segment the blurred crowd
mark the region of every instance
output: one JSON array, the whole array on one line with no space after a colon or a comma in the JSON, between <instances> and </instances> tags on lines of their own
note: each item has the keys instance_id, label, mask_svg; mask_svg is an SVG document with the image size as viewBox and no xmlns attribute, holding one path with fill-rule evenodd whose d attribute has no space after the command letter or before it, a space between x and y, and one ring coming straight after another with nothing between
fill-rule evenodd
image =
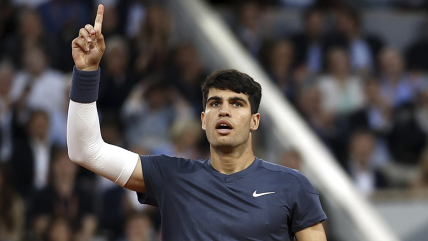
<instances>
[{"instance_id":1,"label":"blurred crowd","mask_svg":"<svg viewBox=\"0 0 428 241\"><path fill-rule=\"evenodd\" d=\"M66 124L73 63L71 55L71 42L86 23L93 23L97 4L102 2L105 6L103 29L107 47L101 64L101 79L98 106L102 136L105 141L131 150L140 154L166 154L196 159L209 157L209 145L201 129L199 120L202 109L201 83L209 73L209 67L201 63L194 43L187 41L177 41L174 35L172 14L160 4L142 0L99 0L95 1L49 0L2 0L0 4L0 241L20 240L79 241L94 240L143 241L160 239L160 216L156 208L139 204L135 193L124 189L75 165L68 158L66 144ZM316 0L242 1L238 4L227 1L210 1L214 4L222 4L236 13L231 26L239 40L266 70L272 80L338 161L364 195L369 195L378 189L399 188L420 191L428 190L428 90L427 86L428 56L428 24L423 38L417 39L405 50L391 48L386 41L375 34L362 32L359 12L336 3L345 1L324 1L320 6ZM295 7L300 9L303 29L294 33L269 35L264 31L263 18L282 8ZM301 167L301 156L296 150L284 150L278 160L268 160L297 169ZM333 19L334 24L327 27L326 18Z\"/></svg>"}]
</instances>

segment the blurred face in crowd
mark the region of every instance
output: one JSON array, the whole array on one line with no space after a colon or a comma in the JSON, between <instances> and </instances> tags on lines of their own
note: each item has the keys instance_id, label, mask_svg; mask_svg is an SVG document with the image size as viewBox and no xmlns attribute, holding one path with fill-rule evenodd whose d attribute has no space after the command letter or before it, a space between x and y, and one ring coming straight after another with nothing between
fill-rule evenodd
<instances>
[{"instance_id":1,"label":"blurred face in crowd","mask_svg":"<svg viewBox=\"0 0 428 241\"><path fill-rule=\"evenodd\" d=\"M248 96L242 93L237 93L228 89L224 90L214 88L210 88L208 95L205 110L201 115L202 125L202 129L206 131L207 138L212 147L222 149L226 152L236 147L242 146L245 147L251 139L250 138L251 131L257 130L259 125L260 116L258 113L254 114L251 113L251 108Z\"/></svg>"},{"instance_id":2,"label":"blurred face in crowd","mask_svg":"<svg viewBox=\"0 0 428 241\"><path fill-rule=\"evenodd\" d=\"M31 118L28 126L29 130L29 135L33 138L43 141L47 138L48 134L49 124L49 120L47 114L44 112L40 111L33 114Z\"/></svg>"},{"instance_id":3,"label":"blurred face in crowd","mask_svg":"<svg viewBox=\"0 0 428 241\"><path fill-rule=\"evenodd\" d=\"M179 68L184 69L187 67L192 66L199 65L199 62L197 52L193 45L188 44L184 44L178 47L175 58L176 63Z\"/></svg>"},{"instance_id":4,"label":"blurred face in crowd","mask_svg":"<svg viewBox=\"0 0 428 241\"><path fill-rule=\"evenodd\" d=\"M261 12L260 13L261 6L254 1L244 3L241 7L240 16L240 21L242 25L250 29L254 30L257 26Z\"/></svg>"},{"instance_id":5,"label":"blurred face in crowd","mask_svg":"<svg viewBox=\"0 0 428 241\"><path fill-rule=\"evenodd\" d=\"M317 38L321 36L323 32L324 28L325 21L324 14L320 11L313 11L307 16L305 24L306 31L308 35L312 38Z\"/></svg>"},{"instance_id":6,"label":"blurred face in crowd","mask_svg":"<svg viewBox=\"0 0 428 241\"><path fill-rule=\"evenodd\" d=\"M117 13L115 8L111 6L107 7L105 7L104 14L103 22L102 27L103 34L106 34L111 33L115 31L118 25L118 18Z\"/></svg>"},{"instance_id":7,"label":"blurred face in crowd","mask_svg":"<svg viewBox=\"0 0 428 241\"><path fill-rule=\"evenodd\" d=\"M169 20L168 15L164 9L160 6L158 5L154 5L150 7L149 7L146 18L147 24L151 30L156 32L160 31L161 32L165 30L169 27Z\"/></svg>"},{"instance_id":8,"label":"blurred face in crowd","mask_svg":"<svg viewBox=\"0 0 428 241\"><path fill-rule=\"evenodd\" d=\"M53 165L53 169L55 177L57 177L69 179L73 179L76 175L78 170L78 166L69 159L68 154L66 150L61 150L56 156Z\"/></svg>"},{"instance_id":9,"label":"blurred face in crowd","mask_svg":"<svg viewBox=\"0 0 428 241\"><path fill-rule=\"evenodd\" d=\"M20 21L20 31L21 35L31 38L36 38L41 36L43 32L43 27L40 16L39 15L36 11L30 10L25 10L22 14Z\"/></svg>"},{"instance_id":10,"label":"blurred face in crowd","mask_svg":"<svg viewBox=\"0 0 428 241\"><path fill-rule=\"evenodd\" d=\"M322 101L321 93L318 88L318 87L314 85L308 88L304 89L300 95L299 102L300 107L305 114L318 114L323 111L322 110L321 105Z\"/></svg>"},{"instance_id":11,"label":"blurred face in crowd","mask_svg":"<svg viewBox=\"0 0 428 241\"><path fill-rule=\"evenodd\" d=\"M125 40L119 37L114 37L108 41L106 45L107 47L105 55L105 58L107 70L113 77L118 77L115 75L120 75L125 73L126 72L129 60L129 56L127 46Z\"/></svg>"},{"instance_id":12,"label":"blurred face in crowd","mask_svg":"<svg viewBox=\"0 0 428 241\"><path fill-rule=\"evenodd\" d=\"M368 103L376 103L380 96L380 84L379 84L377 79L373 79L368 82L365 87L366 98Z\"/></svg>"},{"instance_id":13,"label":"blurred face in crowd","mask_svg":"<svg viewBox=\"0 0 428 241\"><path fill-rule=\"evenodd\" d=\"M58 218L54 220L53 219L52 226L49 231L48 235L49 237L49 241L71 241L72 239L72 231L69 223L63 218Z\"/></svg>"},{"instance_id":14,"label":"blurred face in crowd","mask_svg":"<svg viewBox=\"0 0 428 241\"><path fill-rule=\"evenodd\" d=\"M7 96L9 93L12 83L14 75L14 71L12 67L12 66L5 64L1 65L0 66L0 96Z\"/></svg>"},{"instance_id":15,"label":"blurred face in crowd","mask_svg":"<svg viewBox=\"0 0 428 241\"><path fill-rule=\"evenodd\" d=\"M359 28L358 24L355 19L354 19L350 16L348 12L344 11L342 11L337 14L337 27L338 31L350 37L355 37L352 35L354 35L359 32Z\"/></svg>"},{"instance_id":16,"label":"blurred face in crowd","mask_svg":"<svg viewBox=\"0 0 428 241\"><path fill-rule=\"evenodd\" d=\"M362 133L357 133L352 137L351 146L351 158L358 163L360 167L365 167L366 169L369 165L370 159L375 147L375 140L374 135L368 132L360 132Z\"/></svg>"},{"instance_id":17,"label":"blurred face in crowd","mask_svg":"<svg viewBox=\"0 0 428 241\"><path fill-rule=\"evenodd\" d=\"M301 159L300 155L297 151L293 150L286 150L288 151L284 151L281 157L280 164L286 167L287 167L294 169L299 170L302 168L300 167Z\"/></svg>"},{"instance_id":18,"label":"blurred face in crowd","mask_svg":"<svg viewBox=\"0 0 428 241\"><path fill-rule=\"evenodd\" d=\"M340 48L336 48L331 50L330 50L328 54L328 64L330 73L337 76L347 76L349 73L349 59L346 50Z\"/></svg>"},{"instance_id":19,"label":"blurred face in crowd","mask_svg":"<svg viewBox=\"0 0 428 241\"><path fill-rule=\"evenodd\" d=\"M150 240L150 234L152 230L152 225L150 219L145 215L138 215L136 216L131 218L127 223L125 233L126 231L126 236L129 241L146 241Z\"/></svg>"},{"instance_id":20,"label":"blurred face in crowd","mask_svg":"<svg viewBox=\"0 0 428 241\"><path fill-rule=\"evenodd\" d=\"M271 66L276 69L279 68L283 68L287 69L291 66L293 59L293 50L292 45L290 42L286 41L281 41L275 45L271 53L271 57L270 62L271 62Z\"/></svg>"},{"instance_id":21,"label":"blurred face in crowd","mask_svg":"<svg viewBox=\"0 0 428 241\"><path fill-rule=\"evenodd\" d=\"M27 49L24 55L24 63L26 71L27 71L32 75L37 77L38 76L47 68L47 60L46 55L42 49L38 47L34 48Z\"/></svg>"},{"instance_id":22,"label":"blurred face in crowd","mask_svg":"<svg viewBox=\"0 0 428 241\"><path fill-rule=\"evenodd\" d=\"M380 66L384 74L393 76L396 75L400 75L402 72L404 68L404 62L403 58L401 54L398 50L390 48L387 48L382 51L379 56Z\"/></svg>"}]
</instances>

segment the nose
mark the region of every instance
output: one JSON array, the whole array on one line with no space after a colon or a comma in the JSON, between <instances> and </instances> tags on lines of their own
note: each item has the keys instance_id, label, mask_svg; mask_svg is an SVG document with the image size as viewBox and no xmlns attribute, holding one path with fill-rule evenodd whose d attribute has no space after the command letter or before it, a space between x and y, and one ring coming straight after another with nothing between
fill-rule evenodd
<instances>
[{"instance_id":1,"label":"nose","mask_svg":"<svg viewBox=\"0 0 428 241\"><path fill-rule=\"evenodd\" d=\"M219 112L219 117L231 117L230 111L228 109L224 108L222 108Z\"/></svg>"}]
</instances>

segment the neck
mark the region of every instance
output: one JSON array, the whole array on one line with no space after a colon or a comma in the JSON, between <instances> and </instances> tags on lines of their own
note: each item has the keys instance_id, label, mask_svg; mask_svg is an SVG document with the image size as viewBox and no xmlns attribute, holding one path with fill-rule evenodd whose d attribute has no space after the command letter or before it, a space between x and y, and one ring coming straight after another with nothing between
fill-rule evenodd
<instances>
[{"instance_id":1,"label":"neck","mask_svg":"<svg viewBox=\"0 0 428 241\"><path fill-rule=\"evenodd\" d=\"M210 145L211 157L211 164L215 169L221 173L226 174L232 174L241 171L245 169L252 164L255 158L252 148L251 141L251 134L249 140L244 146L233 147L227 148L217 148Z\"/></svg>"}]
</instances>

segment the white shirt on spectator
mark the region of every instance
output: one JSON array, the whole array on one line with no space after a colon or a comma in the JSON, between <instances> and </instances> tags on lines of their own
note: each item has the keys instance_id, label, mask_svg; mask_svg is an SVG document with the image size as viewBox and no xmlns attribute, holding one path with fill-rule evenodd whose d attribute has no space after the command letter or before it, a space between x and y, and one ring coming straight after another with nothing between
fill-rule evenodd
<instances>
[{"instance_id":1,"label":"white shirt on spectator","mask_svg":"<svg viewBox=\"0 0 428 241\"><path fill-rule=\"evenodd\" d=\"M34 78L27 73L23 72L18 73L16 77L12 86L11 93L12 100L15 101L20 98L24 91L26 86L30 86L31 89L28 96L27 103L28 107L35 109L40 109L44 110L50 114L50 115L56 111L59 111L63 108L65 99L64 96L64 90L66 82L65 82L63 74L59 72L54 70L48 69L39 76Z\"/></svg>"},{"instance_id":2,"label":"white shirt on spectator","mask_svg":"<svg viewBox=\"0 0 428 241\"><path fill-rule=\"evenodd\" d=\"M335 114L346 114L356 110L363 106L364 102L364 96L362 80L355 76L349 76L344 84L339 83L333 76L326 75L319 78L319 87L322 97L322 105L325 111Z\"/></svg>"},{"instance_id":3,"label":"white shirt on spectator","mask_svg":"<svg viewBox=\"0 0 428 241\"><path fill-rule=\"evenodd\" d=\"M30 143L33 152L34 160L34 187L38 190L42 189L43 188L47 185L49 172L50 148L49 142L45 141L45 142L33 139Z\"/></svg>"}]
</instances>

